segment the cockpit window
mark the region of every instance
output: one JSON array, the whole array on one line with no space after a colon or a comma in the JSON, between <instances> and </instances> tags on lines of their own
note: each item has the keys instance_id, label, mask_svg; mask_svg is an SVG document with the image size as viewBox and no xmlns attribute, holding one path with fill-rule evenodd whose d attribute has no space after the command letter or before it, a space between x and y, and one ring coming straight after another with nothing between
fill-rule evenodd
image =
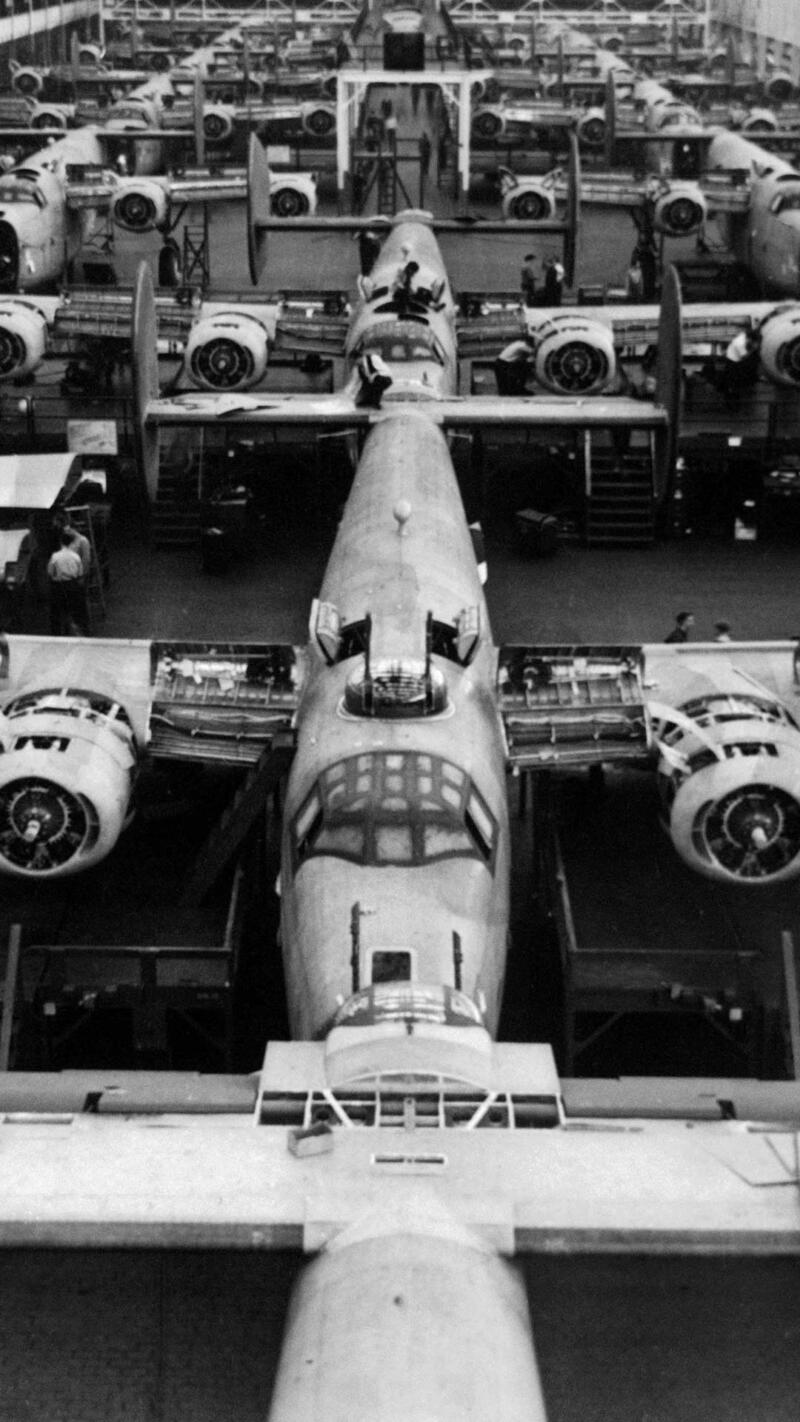
<instances>
[{"instance_id":1,"label":"cockpit window","mask_svg":"<svg viewBox=\"0 0 800 1422\"><path fill-rule=\"evenodd\" d=\"M126 120L131 119L136 120L141 123L146 119L146 114L142 105L121 104L123 105L115 105L111 112L112 119L121 119Z\"/></svg>"},{"instance_id":2,"label":"cockpit window","mask_svg":"<svg viewBox=\"0 0 800 1422\"><path fill-rule=\"evenodd\" d=\"M15 203L28 203L40 207L44 207L44 199L40 191L30 182L9 177L0 182L0 202Z\"/></svg>"},{"instance_id":3,"label":"cockpit window","mask_svg":"<svg viewBox=\"0 0 800 1422\"><path fill-rule=\"evenodd\" d=\"M432 332L424 327L400 327L396 326L385 330L377 329L370 332L368 337L360 344L358 355L367 353L378 354L386 361L391 363L434 360L443 365L443 357L437 341Z\"/></svg>"},{"instance_id":4,"label":"cockpit window","mask_svg":"<svg viewBox=\"0 0 800 1422\"><path fill-rule=\"evenodd\" d=\"M411 867L449 857L476 857L493 871L497 836L497 822L485 800L464 770L440 757L413 752L370 752L338 762L324 771L296 814L291 833L295 871L311 855L332 855L365 865Z\"/></svg>"},{"instance_id":5,"label":"cockpit window","mask_svg":"<svg viewBox=\"0 0 800 1422\"><path fill-rule=\"evenodd\" d=\"M770 205L770 210L773 215L783 214L789 211L795 211L800 210L800 184L798 187L793 189L788 189L777 194Z\"/></svg>"}]
</instances>

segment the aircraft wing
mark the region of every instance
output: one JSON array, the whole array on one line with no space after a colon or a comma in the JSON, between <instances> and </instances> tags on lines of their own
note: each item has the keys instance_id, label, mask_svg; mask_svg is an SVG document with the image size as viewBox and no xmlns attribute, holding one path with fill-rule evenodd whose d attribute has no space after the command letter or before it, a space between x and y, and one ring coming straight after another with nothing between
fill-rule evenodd
<instances>
[{"instance_id":1,"label":"aircraft wing","mask_svg":"<svg viewBox=\"0 0 800 1422\"><path fill-rule=\"evenodd\" d=\"M167 189L171 201L188 203L192 202L203 203L217 201L227 201L244 198L247 194L247 177L245 169L241 168L224 168L186 169L169 177Z\"/></svg>"},{"instance_id":2,"label":"aircraft wing","mask_svg":"<svg viewBox=\"0 0 800 1422\"><path fill-rule=\"evenodd\" d=\"M208 424L229 420L257 425L299 425L324 427L352 421L366 424L380 412L358 408L352 395L347 390L329 394L313 395L288 393L272 394L233 393L229 395L197 392L149 401L144 412L145 425L153 426Z\"/></svg>"},{"instance_id":3,"label":"aircraft wing","mask_svg":"<svg viewBox=\"0 0 800 1422\"><path fill-rule=\"evenodd\" d=\"M772 642L647 644L641 649L644 661L643 678L646 695L656 702L676 706L694 698L712 693L719 682L720 669L734 671L734 685L739 685L743 696L768 694L781 703L800 722L800 664L797 641L787 615L786 640Z\"/></svg>"},{"instance_id":4,"label":"aircraft wing","mask_svg":"<svg viewBox=\"0 0 800 1422\"><path fill-rule=\"evenodd\" d=\"M509 296L508 304L499 304L492 309L488 303L482 303L481 314L473 317L463 317L457 321L457 337L459 358L488 358L499 353L507 343L524 336L531 323L529 311L521 305L518 292L515 298Z\"/></svg>"},{"instance_id":5,"label":"aircraft wing","mask_svg":"<svg viewBox=\"0 0 800 1422\"><path fill-rule=\"evenodd\" d=\"M769 1254L799 1252L797 1131L800 1124L800 1087L794 1082L692 1079L558 1080L549 1046L493 1043L488 1083L451 1099L445 1083L436 1126L428 1103L425 1131L382 1127L377 1092L361 1082L351 1104L346 1084L333 1086L326 1043L270 1043L260 1075L227 1077L145 1072L5 1073L0 1088L1 1133L12 1133L0 1155L0 1241L5 1245L160 1246L319 1250L346 1227L388 1207L413 1208L421 1188L456 1220L505 1255L554 1252ZM404 1111L413 1118L414 1095L405 1081ZM311 1130L314 1107L332 1124ZM494 1130L477 1129L491 1106Z\"/></svg>"},{"instance_id":6,"label":"aircraft wing","mask_svg":"<svg viewBox=\"0 0 800 1422\"><path fill-rule=\"evenodd\" d=\"M247 196L247 178L244 168L187 168L170 175L141 178L133 177L120 178L110 170L87 170L80 179L71 181L65 190L68 208L79 211L88 207L104 211L117 198L131 192L161 190L169 202L180 203L223 201L237 200Z\"/></svg>"},{"instance_id":7,"label":"aircraft wing","mask_svg":"<svg viewBox=\"0 0 800 1422\"><path fill-rule=\"evenodd\" d=\"M776 302L751 301L731 303L694 303L681 306L680 321L684 347L727 344L732 337L752 323L756 324L776 310ZM459 324L459 352L465 355L490 355L494 344L502 338L510 340L526 331L533 332L549 319L564 316L566 308L509 308ZM658 342L660 307L650 304L620 303L604 306L593 306L574 314L612 329L615 347L638 352ZM464 350L461 345L463 331Z\"/></svg>"},{"instance_id":8,"label":"aircraft wing","mask_svg":"<svg viewBox=\"0 0 800 1422\"><path fill-rule=\"evenodd\" d=\"M289 734L304 677L305 651L287 644L246 643L164 642L96 638L88 640L2 634L0 638L0 699L6 706L11 700L42 689L42 668L46 665L48 686L87 688L122 705L140 750L157 759L253 765L279 734Z\"/></svg>"},{"instance_id":9,"label":"aircraft wing","mask_svg":"<svg viewBox=\"0 0 800 1422\"><path fill-rule=\"evenodd\" d=\"M5 142L14 141L32 145L36 148L40 148L51 139L55 141L63 138L65 130L61 128L45 128L41 127L31 128L21 125L0 128L0 141Z\"/></svg>"},{"instance_id":10,"label":"aircraft wing","mask_svg":"<svg viewBox=\"0 0 800 1422\"><path fill-rule=\"evenodd\" d=\"M647 759L652 736L643 683L643 657L640 648L619 646L507 645L499 649L496 686L498 706L504 722L510 764L516 769L541 769Z\"/></svg>"},{"instance_id":11,"label":"aircraft wing","mask_svg":"<svg viewBox=\"0 0 800 1422\"><path fill-rule=\"evenodd\" d=\"M635 646L508 645L499 648L496 685L497 702L505 727L510 765L517 769L554 769L603 763L647 762L654 743L654 721L662 720L664 708L679 708L702 698L755 698L769 719L780 719L783 709L800 722L800 661L796 639L773 642L654 644Z\"/></svg>"},{"instance_id":12,"label":"aircraft wing","mask_svg":"<svg viewBox=\"0 0 800 1422\"><path fill-rule=\"evenodd\" d=\"M339 425L344 421L367 425L403 410L423 411L433 422L452 428L496 425L529 426L575 425L581 428L622 424L651 428L667 424L666 411L647 402L619 397L593 397L583 400L542 396L485 396L453 397L412 402L385 400L381 410L359 406L349 388L331 394L249 393L222 395L199 392L149 400L143 412L146 426L206 424L226 419L253 425L300 425L315 426Z\"/></svg>"}]
</instances>

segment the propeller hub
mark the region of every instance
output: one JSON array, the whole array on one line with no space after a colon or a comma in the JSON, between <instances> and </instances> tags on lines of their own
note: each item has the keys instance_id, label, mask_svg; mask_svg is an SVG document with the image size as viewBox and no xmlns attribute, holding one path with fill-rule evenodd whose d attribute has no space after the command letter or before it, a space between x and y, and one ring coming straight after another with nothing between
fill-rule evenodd
<instances>
[{"instance_id":1,"label":"propeller hub","mask_svg":"<svg viewBox=\"0 0 800 1422\"><path fill-rule=\"evenodd\" d=\"M0 791L0 857L12 866L29 871L45 872L62 866L79 851L86 837L88 825L84 807L75 795L53 781L35 778L12 781Z\"/></svg>"},{"instance_id":2,"label":"propeller hub","mask_svg":"<svg viewBox=\"0 0 800 1422\"><path fill-rule=\"evenodd\" d=\"M752 784L733 790L701 811L694 833L700 836L711 859L730 876L742 880L769 879L785 870L800 855L800 804L784 790L774 785Z\"/></svg>"}]
</instances>

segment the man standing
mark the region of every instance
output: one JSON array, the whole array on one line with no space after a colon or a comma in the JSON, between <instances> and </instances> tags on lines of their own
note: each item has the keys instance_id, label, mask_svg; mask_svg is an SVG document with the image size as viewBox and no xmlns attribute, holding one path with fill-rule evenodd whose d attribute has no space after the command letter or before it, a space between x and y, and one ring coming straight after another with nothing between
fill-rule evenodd
<instances>
[{"instance_id":1,"label":"man standing","mask_svg":"<svg viewBox=\"0 0 800 1422\"><path fill-rule=\"evenodd\" d=\"M80 555L73 545L72 532L63 527L59 534L59 546L49 559L47 570L49 580L51 633L56 636L67 635L82 635L86 634L85 617L85 587L83 567Z\"/></svg>"},{"instance_id":2,"label":"man standing","mask_svg":"<svg viewBox=\"0 0 800 1422\"><path fill-rule=\"evenodd\" d=\"M563 286L565 271L563 264L557 258L553 257L546 263L543 293L545 307L560 307L562 299Z\"/></svg>"},{"instance_id":3,"label":"man standing","mask_svg":"<svg viewBox=\"0 0 800 1422\"><path fill-rule=\"evenodd\" d=\"M694 625L694 617L692 613L688 612L679 612L676 617L675 621L675 625L669 634L664 639L665 643L684 643L688 641L691 627Z\"/></svg>"},{"instance_id":4,"label":"man standing","mask_svg":"<svg viewBox=\"0 0 800 1422\"><path fill-rule=\"evenodd\" d=\"M534 270L536 261L535 254L531 253L525 255L520 278L523 304L527 307L533 307L535 303L536 275Z\"/></svg>"},{"instance_id":5,"label":"man standing","mask_svg":"<svg viewBox=\"0 0 800 1422\"><path fill-rule=\"evenodd\" d=\"M499 395L522 395L526 393L526 383L533 367L533 344L530 338L522 338L511 342L501 351L495 361L495 375Z\"/></svg>"},{"instance_id":6,"label":"man standing","mask_svg":"<svg viewBox=\"0 0 800 1422\"><path fill-rule=\"evenodd\" d=\"M641 304L644 299L644 276L639 256L635 253L632 258L626 277L626 298L630 303Z\"/></svg>"},{"instance_id":7,"label":"man standing","mask_svg":"<svg viewBox=\"0 0 800 1422\"><path fill-rule=\"evenodd\" d=\"M88 580L92 557L91 545L89 539L77 528L68 521L63 524L64 531L69 535L72 548L77 552L81 562L84 580Z\"/></svg>"}]
</instances>

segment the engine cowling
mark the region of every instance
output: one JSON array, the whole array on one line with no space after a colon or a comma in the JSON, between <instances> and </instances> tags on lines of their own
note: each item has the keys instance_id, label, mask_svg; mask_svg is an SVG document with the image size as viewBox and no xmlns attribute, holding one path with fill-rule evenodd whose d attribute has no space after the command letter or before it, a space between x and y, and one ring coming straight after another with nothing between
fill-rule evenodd
<instances>
[{"instance_id":1,"label":"engine cowling","mask_svg":"<svg viewBox=\"0 0 800 1422\"><path fill-rule=\"evenodd\" d=\"M335 130L336 122L336 111L335 107L317 102L302 104L300 114L302 127L305 132L316 137L326 136Z\"/></svg>"},{"instance_id":2,"label":"engine cowling","mask_svg":"<svg viewBox=\"0 0 800 1422\"><path fill-rule=\"evenodd\" d=\"M316 208L316 198L313 186L310 186L308 191L304 191L295 183L273 177L273 184L270 195L270 205L273 215L280 217L297 217L305 215Z\"/></svg>"},{"instance_id":3,"label":"engine cowling","mask_svg":"<svg viewBox=\"0 0 800 1422\"><path fill-rule=\"evenodd\" d=\"M786 387L800 387L800 303L788 303L777 308L762 321L759 329L760 339L760 357L763 368L768 378L778 385Z\"/></svg>"},{"instance_id":4,"label":"engine cowling","mask_svg":"<svg viewBox=\"0 0 800 1422\"><path fill-rule=\"evenodd\" d=\"M791 100L796 91L795 86L790 74L781 70L776 70L764 83L764 95L772 103L782 103Z\"/></svg>"},{"instance_id":5,"label":"engine cowling","mask_svg":"<svg viewBox=\"0 0 800 1422\"><path fill-rule=\"evenodd\" d=\"M35 104L31 111L29 120L31 128L40 129L66 129L68 125L69 110L66 106L47 104Z\"/></svg>"},{"instance_id":6,"label":"engine cowling","mask_svg":"<svg viewBox=\"0 0 800 1422\"><path fill-rule=\"evenodd\" d=\"M132 181L119 184L119 190L113 201L111 208L112 222L130 232L146 232L160 228L166 223L168 212L168 198L165 189L154 181L137 179Z\"/></svg>"},{"instance_id":7,"label":"engine cowling","mask_svg":"<svg viewBox=\"0 0 800 1422\"><path fill-rule=\"evenodd\" d=\"M793 878L800 873L800 732L779 706L763 696L738 694L702 697L679 710L683 724L670 728L663 740L658 779L666 823L677 852L689 867L709 877L729 882L760 885Z\"/></svg>"},{"instance_id":8,"label":"engine cowling","mask_svg":"<svg viewBox=\"0 0 800 1422\"><path fill-rule=\"evenodd\" d=\"M201 388L213 391L230 391L243 390L257 384L266 372L268 360L268 338L264 325L254 317L237 313L219 313L199 320L193 327L188 338L185 354L185 365L194 383Z\"/></svg>"},{"instance_id":9,"label":"engine cowling","mask_svg":"<svg viewBox=\"0 0 800 1422\"><path fill-rule=\"evenodd\" d=\"M544 184L526 180L505 191L502 201L502 213L504 218L509 219L531 221L550 221L556 215L556 197L552 189Z\"/></svg>"},{"instance_id":10,"label":"engine cowling","mask_svg":"<svg viewBox=\"0 0 800 1422\"><path fill-rule=\"evenodd\" d=\"M549 319L533 330L535 342L535 376L540 385L554 394L568 396L597 394L612 380L616 371L616 360L611 330L600 323L567 312Z\"/></svg>"},{"instance_id":11,"label":"engine cowling","mask_svg":"<svg viewBox=\"0 0 800 1422\"><path fill-rule=\"evenodd\" d=\"M492 139L497 137L505 131L505 117L502 110L499 106L487 105L476 111L472 119L472 131L474 136L484 139Z\"/></svg>"},{"instance_id":12,"label":"engine cowling","mask_svg":"<svg viewBox=\"0 0 800 1422\"><path fill-rule=\"evenodd\" d=\"M83 43L78 50L78 63L83 66L94 66L98 65L105 55L105 51L103 47L89 43Z\"/></svg>"},{"instance_id":13,"label":"engine cowling","mask_svg":"<svg viewBox=\"0 0 800 1422\"><path fill-rule=\"evenodd\" d=\"M44 79L42 74L37 70L27 67L20 67L13 75L11 79L11 85L15 92L28 97L40 94L44 86Z\"/></svg>"},{"instance_id":14,"label":"engine cowling","mask_svg":"<svg viewBox=\"0 0 800 1422\"><path fill-rule=\"evenodd\" d=\"M79 872L99 862L110 852L131 815L131 797L137 766L137 753L133 730L120 706L106 697L82 690L44 689L18 698L7 706L0 720L0 734L5 752L0 757L0 870L28 878L56 878Z\"/></svg>"},{"instance_id":15,"label":"engine cowling","mask_svg":"<svg viewBox=\"0 0 800 1422\"><path fill-rule=\"evenodd\" d=\"M576 131L579 145L586 149L594 151L601 150L605 144L606 126L605 111L601 108L589 108L581 117L578 122Z\"/></svg>"},{"instance_id":16,"label":"engine cowling","mask_svg":"<svg viewBox=\"0 0 800 1422\"><path fill-rule=\"evenodd\" d=\"M767 108L759 107L749 111L740 126L743 133L774 132L779 129L779 121L773 110Z\"/></svg>"},{"instance_id":17,"label":"engine cowling","mask_svg":"<svg viewBox=\"0 0 800 1422\"><path fill-rule=\"evenodd\" d=\"M703 192L697 183L670 181L665 190L654 197L653 204L653 221L656 231L668 236L679 237L689 236L700 230L707 217L707 205Z\"/></svg>"},{"instance_id":18,"label":"engine cowling","mask_svg":"<svg viewBox=\"0 0 800 1422\"><path fill-rule=\"evenodd\" d=\"M212 144L218 144L226 141L232 136L234 125L233 116L229 109L221 105L205 106L203 116L203 129L206 140Z\"/></svg>"},{"instance_id":19,"label":"engine cowling","mask_svg":"<svg viewBox=\"0 0 800 1422\"><path fill-rule=\"evenodd\" d=\"M38 308L21 300L0 301L0 382L32 373L43 359L47 341L47 324L44 316Z\"/></svg>"}]
</instances>

